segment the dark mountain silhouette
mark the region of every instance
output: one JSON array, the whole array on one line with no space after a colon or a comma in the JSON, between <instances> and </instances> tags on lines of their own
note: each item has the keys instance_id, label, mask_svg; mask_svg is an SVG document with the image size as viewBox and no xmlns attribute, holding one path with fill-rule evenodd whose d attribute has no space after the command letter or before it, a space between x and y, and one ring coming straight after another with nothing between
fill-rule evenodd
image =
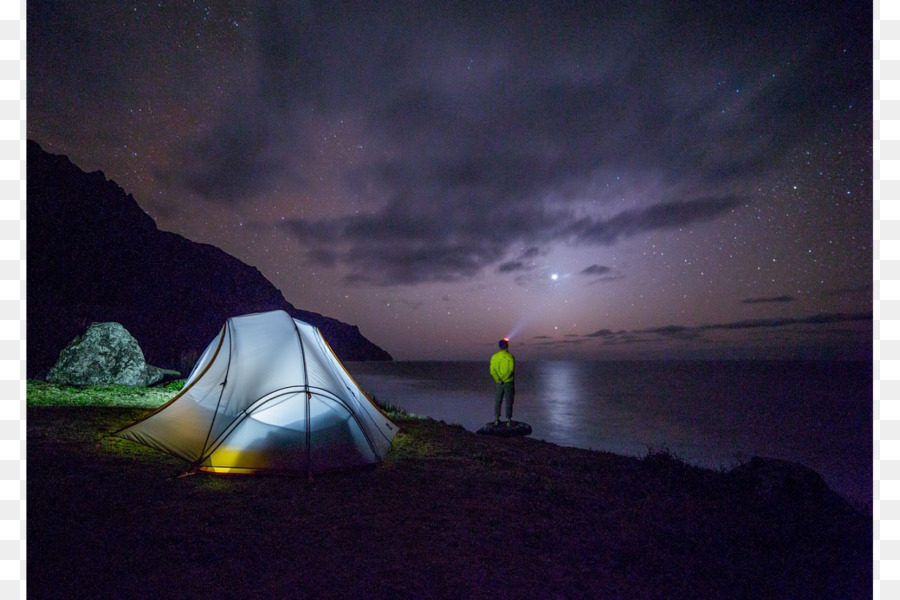
<instances>
[{"instance_id":1,"label":"dark mountain silhouette","mask_svg":"<svg viewBox=\"0 0 900 600\"><path fill-rule=\"evenodd\" d=\"M92 322L118 321L138 340L150 365L180 370L185 376L208 343L215 337L229 316L278 309L318 327L341 360L392 360L389 354L362 336L358 328L324 316L294 308L259 271L214 246L192 242L179 235L158 230L153 219L142 210L133 197L99 171L87 174L63 156L46 153L36 142L27 141L27 377L42 378L57 359L60 351Z\"/></svg>"}]
</instances>

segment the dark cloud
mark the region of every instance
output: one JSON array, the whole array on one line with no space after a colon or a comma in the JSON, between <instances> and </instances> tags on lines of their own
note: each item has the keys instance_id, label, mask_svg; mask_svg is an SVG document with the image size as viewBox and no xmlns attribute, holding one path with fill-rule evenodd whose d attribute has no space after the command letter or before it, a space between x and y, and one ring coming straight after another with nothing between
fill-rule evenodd
<instances>
[{"instance_id":1,"label":"dark cloud","mask_svg":"<svg viewBox=\"0 0 900 600\"><path fill-rule=\"evenodd\" d=\"M532 260L540 255L540 249L537 247L530 247L519 254L515 260L505 262L499 265L497 269L497 273L505 274L519 272L528 272L533 270L537 267Z\"/></svg>"},{"instance_id":2,"label":"dark cloud","mask_svg":"<svg viewBox=\"0 0 900 600\"><path fill-rule=\"evenodd\" d=\"M232 88L233 100L224 104L213 125L187 146L194 163L175 163L176 178L212 197L229 200L263 191L277 167L268 158L296 148L297 140L313 146L312 117L328 120L349 109L361 113L369 142L403 151L345 170L348 181L377 179L387 195L412 194L426 199L450 193L470 195L478 205L532 204L541 193L580 194L584 181L600 168L609 168L635 176L649 166L669 181L702 189L741 181L787 147L769 134L775 130L797 138L816 124L815 115L803 116L816 92L783 74L773 82L766 66L783 60L812 61L831 34L807 14L788 20L758 18L758 14L710 8L735 26L730 40L708 36L708 20L674 2L611 9L582 2L548 12L539 6L422 5L382 4L337 8L315 3L282 0L265 4L253 13L253 35L244 60L256 66L253 77ZM810 39L809 56L797 56L768 42L783 34ZM760 86L774 87L774 97L761 104ZM226 181L226 190L217 195L210 181ZM704 45L690 43L702 30ZM608 235L590 228L584 235ZM265 135L288 130L292 135Z\"/></svg>"},{"instance_id":3,"label":"dark cloud","mask_svg":"<svg viewBox=\"0 0 900 600\"><path fill-rule=\"evenodd\" d=\"M499 263L498 270L502 273L529 271L531 265L519 259L505 260L507 246L534 242L612 245L621 240L657 230L673 228L710 220L738 206L742 202L737 197L699 199L671 204L660 204L644 209L621 212L609 219L576 217L574 211L544 208L501 213L501 206L489 206L481 210L469 206L465 200L455 203L449 200L432 204L399 200L391 203L380 212L315 222L293 220L282 225L309 250L311 259L325 257L329 266L336 262L349 270L348 280L384 285L420 283L430 281L455 281L476 275L485 268ZM535 247L529 247L528 254L535 254Z\"/></svg>"},{"instance_id":4,"label":"dark cloud","mask_svg":"<svg viewBox=\"0 0 900 600\"><path fill-rule=\"evenodd\" d=\"M370 251L361 246L344 255L342 264L351 271L346 277L346 282L356 284L393 285L414 284L424 282L453 282L472 277L491 264L498 249L489 245L473 246L463 243L448 243L440 246L434 245L417 248L393 246L381 246Z\"/></svg>"},{"instance_id":5,"label":"dark cloud","mask_svg":"<svg viewBox=\"0 0 900 600\"><path fill-rule=\"evenodd\" d=\"M603 266L594 264L584 269L578 274L583 276L592 278L588 285L592 285L600 283L618 280L624 278L624 274L611 267Z\"/></svg>"},{"instance_id":6,"label":"dark cloud","mask_svg":"<svg viewBox=\"0 0 900 600\"><path fill-rule=\"evenodd\" d=\"M571 224L566 232L572 235L576 242L609 245L621 240L651 231L687 226L693 223L711 220L741 205L743 200L737 197L723 197L719 198L706 198L666 204L657 204L648 208L622 212L608 220L587 218L579 219Z\"/></svg>"},{"instance_id":7,"label":"dark cloud","mask_svg":"<svg viewBox=\"0 0 900 600\"><path fill-rule=\"evenodd\" d=\"M695 339L701 335L700 329L680 326L667 326L665 327L654 328L635 331L635 333L658 335L673 339L688 340Z\"/></svg>"},{"instance_id":8,"label":"dark cloud","mask_svg":"<svg viewBox=\"0 0 900 600\"><path fill-rule=\"evenodd\" d=\"M506 273L510 273L523 270L525 270L529 267L520 261L509 261L498 265L497 271L502 274Z\"/></svg>"},{"instance_id":9,"label":"dark cloud","mask_svg":"<svg viewBox=\"0 0 900 600\"><path fill-rule=\"evenodd\" d=\"M743 299L741 303L748 304L783 303L788 303L796 301L795 297L788 295L782 295L780 296L756 298Z\"/></svg>"},{"instance_id":10,"label":"dark cloud","mask_svg":"<svg viewBox=\"0 0 900 600\"><path fill-rule=\"evenodd\" d=\"M198 139L182 151L178 161L179 167L173 172L160 172L159 177L169 185L180 185L208 200L227 203L244 202L270 190L287 170L286 155L272 152L273 139L279 134L269 130L267 121L254 118L252 114L235 114L227 125L219 124L209 134Z\"/></svg>"},{"instance_id":11,"label":"dark cloud","mask_svg":"<svg viewBox=\"0 0 900 600\"><path fill-rule=\"evenodd\" d=\"M426 281L456 281L474 276L483 269L503 259L506 245L517 235L512 232L495 235L489 223L469 224L457 214L443 213L441 207L397 201L378 213L311 222L302 220L287 221L282 227L295 236L309 252L309 258L314 260L323 254L347 269L347 281L380 285L420 283ZM532 231L537 225L525 215L520 222L520 230Z\"/></svg>"},{"instance_id":12,"label":"dark cloud","mask_svg":"<svg viewBox=\"0 0 900 600\"><path fill-rule=\"evenodd\" d=\"M612 268L595 264L583 269L580 273L581 275L594 276L602 275L606 275L612 272Z\"/></svg>"},{"instance_id":13,"label":"dark cloud","mask_svg":"<svg viewBox=\"0 0 900 600\"><path fill-rule=\"evenodd\" d=\"M589 334L587 334L586 337L604 337L604 338L613 336L615 333L608 329L602 329Z\"/></svg>"},{"instance_id":14,"label":"dark cloud","mask_svg":"<svg viewBox=\"0 0 900 600\"><path fill-rule=\"evenodd\" d=\"M858 313L823 313L802 318L779 318L746 320L723 324L707 325L698 328L707 330L722 329L775 328L796 325L819 325L859 321L872 321L872 314Z\"/></svg>"},{"instance_id":15,"label":"dark cloud","mask_svg":"<svg viewBox=\"0 0 900 600\"><path fill-rule=\"evenodd\" d=\"M822 353L857 358L866 353L859 330L849 326L873 320L871 313L821 313L804 317L744 320L698 326L671 325L652 328L614 331L610 329L602 329L581 336L581 343L592 341L602 347L625 347L637 344L647 345L680 343L689 344L694 352L703 347L717 353L729 347L729 341L710 337L709 333L715 331L739 331L759 330L769 342L777 346L791 341L805 346L811 339L822 345L813 354ZM545 348L563 348L572 341L540 336ZM833 327L842 324L848 325L846 329ZM828 325L827 330L815 330ZM858 348L852 344L861 344Z\"/></svg>"},{"instance_id":16,"label":"dark cloud","mask_svg":"<svg viewBox=\"0 0 900 600\"><path fill-rule=\"evenodd\" d=\"M256 45L259 68L257 87L264 95L263 99L265 106L277 108L277 114L284 115L299 101L307 102L321 93L326 73L325 59L329 44L327 25L331 19L328 14L308 0L271 0L259 4L255 12Z\"/></svg>"},{"instance_id":17,"label":"dark cloud","mask_svg":"<svg viewBox=\"0 0 900 600\"><path fill-rule=\"evenodd\" d=\"M673 325L644 329L614 332L608 329L602 329L592 333L583 335L587 338L600 338L609 343L631 342L640 340L647 341L655 337L662 337L677 340L700 340L705 332L717 330L776 329L794 326L814 326L871 321L873 316L869 313L822 313L798 318L777 318L744 320L691 327L687 326Z\"/></svg>"},{"instance_id":18,"label":"dark cloud","mask_svg":"<svg viewBox=\"0 0 900 600\"><path fill-rule=\"evenodd\" d=\"M559 340L557 339L551 339L543 339L533 345L544 348L555 349L565 349L584 345L587 340L580 338Z\"/></svg>"}]
</instances>

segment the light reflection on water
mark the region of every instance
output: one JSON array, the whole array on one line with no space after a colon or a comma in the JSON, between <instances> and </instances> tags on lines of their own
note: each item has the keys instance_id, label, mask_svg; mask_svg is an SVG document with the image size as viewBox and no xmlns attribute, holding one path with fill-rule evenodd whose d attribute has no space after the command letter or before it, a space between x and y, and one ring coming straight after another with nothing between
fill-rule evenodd
<instances>
[{"instance_id":1,"label":"light reflection on water","mask_svg":"<svg viewBox=\"0 0 900 600\"><path fill-rule=\"evenodd\" d=\"M536 382L538 395L541 401L535 406L542 409L542 416L551 437L561 439L573 435L571 429L577 426L578 420L575 407L581 394L576 385L574 363L555 361L538 364L541 373Z\"/></svg>"},{"instance_id":2,"label":"light reflection on water","mask_svg":"<svg viewBox=\"0 0 900 600\"><path fill-rule=\"evenodd\" d=\"M531 423L534 437L559 444L638 456L664 447L691 463L713 468L729 468L756 455L800 462L818 471L835 490L871 506L872 440L871 363L728 361L712 362L646 361L596 362L580 361L543 361L517 363L514 419ZM410 412L462 425L473 432L493 418L493 388L486 362L347 363L348 369L363 388L380 400L396 403Z\"/></svg>"}]
</instances>

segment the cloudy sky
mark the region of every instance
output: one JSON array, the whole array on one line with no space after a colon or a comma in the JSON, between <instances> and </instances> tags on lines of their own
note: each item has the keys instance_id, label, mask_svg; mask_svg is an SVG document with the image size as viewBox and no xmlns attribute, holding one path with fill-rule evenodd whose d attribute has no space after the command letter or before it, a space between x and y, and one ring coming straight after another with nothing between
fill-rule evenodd
<instances>
[{"instance_id":1,"label":"cloudy sky","mask_svg":"<svg viewBox=\"0 0 900 600\"><path fill-rule=\"evenodd\" d=\"M219 2L110 0L70 2L28 1L28 137L88 171L101 170L134 196L162 229L217 246L259 269L295 306L359 325L363 334L399 359L483 358L508 334L517 355L534 358L871 357L872 277L872 8L856 1L649 2Z\"/></svg>"}]
</instances>

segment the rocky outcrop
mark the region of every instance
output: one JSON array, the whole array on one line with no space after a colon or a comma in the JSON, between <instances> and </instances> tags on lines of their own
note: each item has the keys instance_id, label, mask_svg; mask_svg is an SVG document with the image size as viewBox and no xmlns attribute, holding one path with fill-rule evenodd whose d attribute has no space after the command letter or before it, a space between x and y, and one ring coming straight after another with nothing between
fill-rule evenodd
<instances>
[{"instance_id":1,"label":"rocky outcrop","mask_svg":"<svg viewBox=\"0 0 900 600\"><path fill-rule=\"evenodd\" d=\"M215 337L229 316L280 309L319 328L341 360L391 360L389 354L362 336L358 328L319 314L296 309L257 269L213 246L196 243L174 233L159 231L151 217L141 209L133 197L99 172L85 173L63 156L49 154L29 140L27 170L27 230L28 248L27 275L27 376L41 379L56 361L60 351L92 322L119 322L138 340L148 363L187 373L211 339Z\"/></svg>"},{"instance_id":2,"label":"rocky outcrop","mask_svg":"<svg viewBox=\"0 0 900 600\"><path fill-rule=\"evenodd\" d=\"M822 477L815 471L799 463L771 458L753 457L750 461L735 468L731 472L736 481L755 498L766 501L778 501L786 499L799 499L811 497L820 497L829 491Z\"/></svg>"},{"instance_id":3,"label":"rocky outcrop","mask_svg":"<svg viewBox=\"0 0 900 600\"><path fill-rule=\"evenodd\" d=\"M51 383L79 386L96 385L121 385L133 387L144 387L161 381L166 374L164 370L147 364L139 344L121 324L113 322L92 324L84 334L74 339L60 354L58 361L50 370L46 380Z\"/></svg>"},{"instance_id":4,"label":"rocky outcrop","mask_svg":"<svg viewBox=\"0 0 900 600\"><path fill-rule=\"evenodd\" d=\"M491 421L486 424L476 432L484 435L492 435L502 437L521 437L529 435L533 432L530 424L518 421L503 421L497 422Z\"/></svg>"}]
</instances>

